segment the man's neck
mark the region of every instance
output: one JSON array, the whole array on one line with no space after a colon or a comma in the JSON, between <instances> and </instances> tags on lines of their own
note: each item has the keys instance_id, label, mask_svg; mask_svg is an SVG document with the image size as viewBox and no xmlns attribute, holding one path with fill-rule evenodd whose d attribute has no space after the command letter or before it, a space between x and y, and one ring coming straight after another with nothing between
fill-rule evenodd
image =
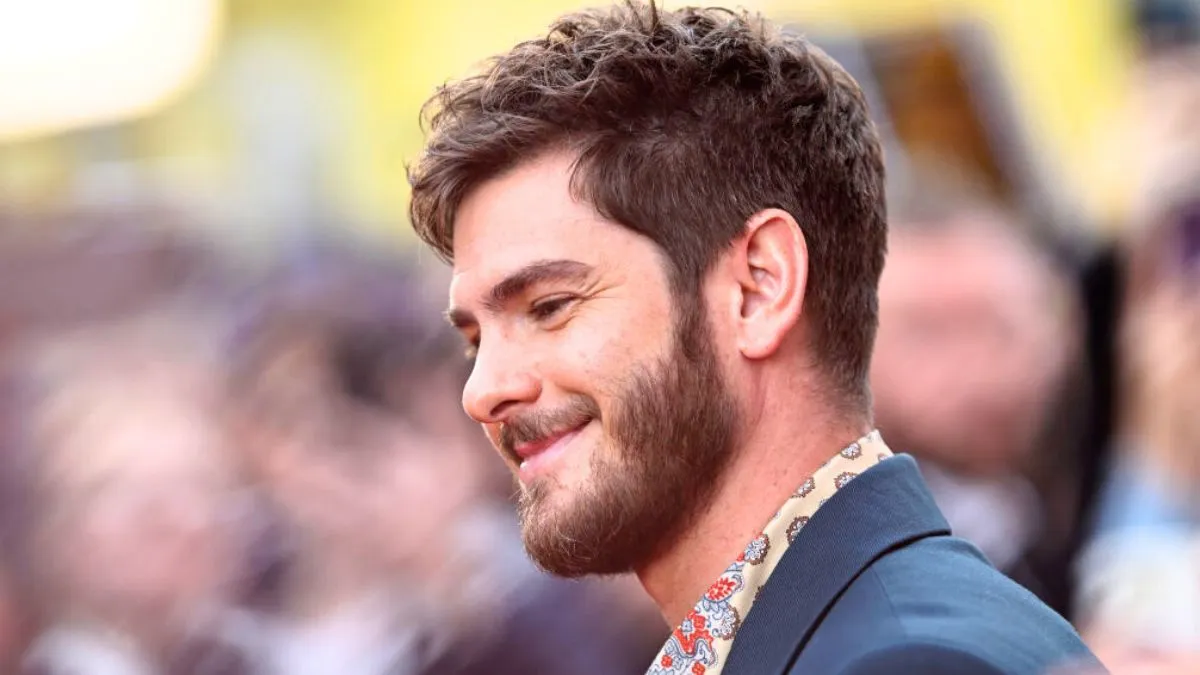
<instances>
[{"instance_id":1,"label":"man's neck","mask_svg":"<svg viewBox=\"0 0 1200 675\"><path fill-rule=\"evenodd\" d=\"M830 457L870 431L869 422L863 421L809 426L788 425L771 433L759 428L734 454L735 458L726 469L715 493L689 527L671 548L637 571L640 581L659 607L669 626L676 627L708 588L761 530L792 493ZM805 421L804 415L800 414L790 419Z\"/></svg>"}]
</instances>

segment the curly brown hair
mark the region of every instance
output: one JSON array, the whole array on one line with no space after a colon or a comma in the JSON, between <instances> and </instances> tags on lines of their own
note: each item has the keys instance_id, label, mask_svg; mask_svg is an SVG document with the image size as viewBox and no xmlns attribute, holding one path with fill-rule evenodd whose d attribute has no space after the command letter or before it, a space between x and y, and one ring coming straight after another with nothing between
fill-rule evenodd
<instances>
[{"instance_id":1,"label":"curly brown hair","mask_svg":"<svg viewBox=\"0 0 1200 675\"><path fill-rule=\"evenodd\" d=\"M492 59L480 74L443 86L422 110L430 135L424 153L408 171L413 194L409 213L417 235L447 261L452 260L455 212L465 197L481 184L540 154L565 148L577 156L571 188L602 215L649 238L667 253L673 290L680 299L694 299L710 264L743 232L748 217L766 208L782 208L797 218L811 255L806 305L814 351L833 385L859 404L870 405L867 375L877 322L877 287L887 245L882 149L861 90L847 71L803 38L782 33L760 16L717 9L665 10L633 1L615 7L568 14L554 23L545 37L525 42Z\"/></svg>"}]
</instances>

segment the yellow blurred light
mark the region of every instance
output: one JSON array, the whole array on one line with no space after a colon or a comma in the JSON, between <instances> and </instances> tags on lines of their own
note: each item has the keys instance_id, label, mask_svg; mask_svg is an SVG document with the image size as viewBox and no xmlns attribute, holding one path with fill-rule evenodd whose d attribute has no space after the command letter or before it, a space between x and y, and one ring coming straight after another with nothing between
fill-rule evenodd
<instances>
[{"instance_id":1,"label":"yellow blurred light","mask_svg":"<svg viewBox=\"0 0 1200 675\"><path fill-rule=\"evenodd\" d=\"M215 44L222 14L220 0L0 0L0 140L44 134L90 125L115 122L148 113L190 84L201 72Z\"/></svg>"}]
</instances>

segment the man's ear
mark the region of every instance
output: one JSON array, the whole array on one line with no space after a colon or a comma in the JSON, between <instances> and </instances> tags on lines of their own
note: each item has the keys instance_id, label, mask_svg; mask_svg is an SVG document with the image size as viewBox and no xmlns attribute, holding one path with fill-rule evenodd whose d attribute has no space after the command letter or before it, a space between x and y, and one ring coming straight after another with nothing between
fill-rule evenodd
<instances>
[{"instance_id":1,"label":"man's ear","mask_svg":"<svg viewBox=\"0 0 1200 675\"><path fill-rule=\"evenodd\" d=\"M742 355L749 359L764 359L774 354L797 323L803 306L809 265L809 257L806 239L795 218L787 211L771 208L759 212L747 219L744 235L735 242L733 265L740 291L740 315L736 323L737 346Z\"/></svg>"}]
</instances>

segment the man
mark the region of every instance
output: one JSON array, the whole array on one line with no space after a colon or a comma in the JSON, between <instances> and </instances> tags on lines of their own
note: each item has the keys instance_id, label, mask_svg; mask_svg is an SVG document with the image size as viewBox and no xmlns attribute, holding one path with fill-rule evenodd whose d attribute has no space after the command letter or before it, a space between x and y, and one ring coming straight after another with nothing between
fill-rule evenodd
<instances>
[{"instance_id":1,"label":"man","mask_svg":"<svg viewBox=\"0 0 1200 675\"><path fill-rule=\"evenodd\" d=\"M419 236L454 265L448 317L469 341L476 360L462 399L518 478L524 542L530 555L549 572L567 576L634 571L675 630L648 673L1041 673L1060 661L1092 658L1068 624L990 566L972 546L951 536L909 457L893 456L872 426L868 374L886 237L882 156L860 90L845 71L801 39L782 36L761 19L717 10L664 11L632 2L619 8L566 16L544 38L520 44L477 76L446 87L434 98L429 147L412 171L412 219Z\"/></svg>"}]
</instances>

